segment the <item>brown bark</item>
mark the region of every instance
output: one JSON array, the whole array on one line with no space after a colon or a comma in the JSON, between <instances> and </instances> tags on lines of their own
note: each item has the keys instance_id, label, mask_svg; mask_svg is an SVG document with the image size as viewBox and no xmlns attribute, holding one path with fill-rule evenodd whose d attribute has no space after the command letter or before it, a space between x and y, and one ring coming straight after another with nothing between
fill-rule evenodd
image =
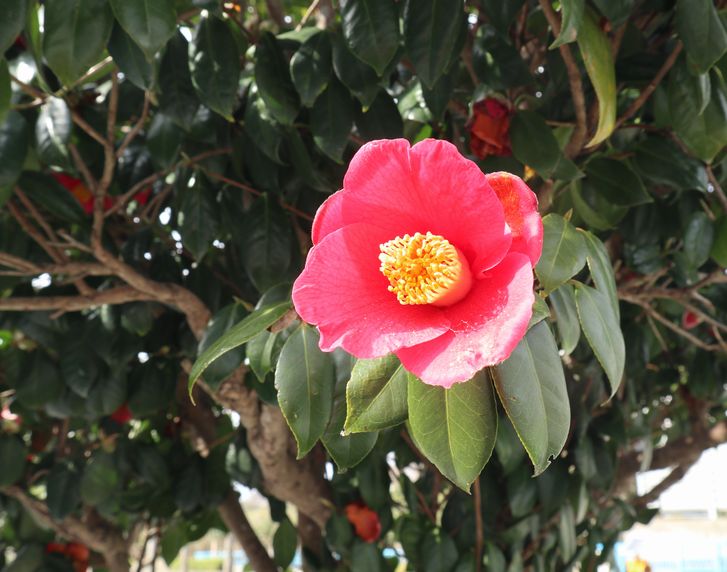
<instances>
[{"instance_id":1,"label":"brown bark","mask_svg":"<svg viewBox=\"0 0 727 572\"><path fill-rule=\"evenodd\" d=\"M222 405L239 413L243 424L247 432L248 446L257 460L262 471L267 492L281 500L292 503L312 520L322 529L331 514L330 492L323 476L322 468L312 454L300 460L296 460L296 447L284 418L278 408L260 402L254 392L245 386L241 375L233 376L222 384L215 397Z\"/></svg>"},{"instance_id":2,"label":"brown bark","mask_svg":"<svg viewBox=\"0 0 727 572\"><path fill-rule=\"evenodd\" d=\"M69 516L61 521L56 521L51 517L48 507L44 502L33 497L18 486L10 486L2 489L3 493L18 500L39 522L52 529L61 537L84 544L92 550L101 554L111 572L128 572L129 568L128 557L128 543L121 530L101 517L93 510L86 511L82 517Z\"/></svg>"}]
</instances>

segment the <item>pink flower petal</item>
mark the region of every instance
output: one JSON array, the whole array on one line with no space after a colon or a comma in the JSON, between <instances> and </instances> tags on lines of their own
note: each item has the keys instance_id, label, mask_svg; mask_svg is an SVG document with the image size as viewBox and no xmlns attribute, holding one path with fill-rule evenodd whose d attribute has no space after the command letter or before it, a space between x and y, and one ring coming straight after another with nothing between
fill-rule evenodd
<instances>
[{"instance_id":1,"label":"pink flower petal","mask_svg":"<svg viewBox=\"0 0 727 572\"><path fill-rule=\"evenodd\" d=\"M313 231L313 240L315 245L328 234L346 225L363 222L389 230L389 239L409 233L429 231L442 236L460 249L469 261L474 274L496 265L504 257L510 247L511 239L500 202L484 175L474 163L461 156L454 145L445 141L425 140L410 148L405 139L375 141L364 145L353 158L344 180L344 189L333 195L323 204L317 213Z\"/></svg>"},{"instance_id":2,"label":"pink flower petal","mask_svg":"<svg viewBox=\"0 0 727 572\"><path fill-rule=\"evenodd\" d=\"M520 177L506 172L497 172L486 175L488 181L503 205L504 209L505 219L512 231L512 241L511 252L520 252L529 256L534 267L537 263L542 253L543 235L543 229L542 220L538 212L538 202L535 194Z\"/></svg>"},{"instance_id":3,"label":"pink flower petal","mask_svg":"<svg viewBox=\"0 0 727 572\"><path fill-rule=\"evenodd\" d=\"M468 296L459 303L443 310L452 323L451 330L438 338L414 346L401 349L396 352L405 368L428 384L449 387L456 383L469 380L478 371L485 367L499 363L507 358L525 334L531 315L534 298L532 266L527 256L519 253L509 253L499 265L485 273L484 277L476 282Z\"/></svg>"},{"instance_id":4,"label":"pink flower petal","mask_svg":"<svg viewBox=\"0 0 727 572\"><path fill-rule=\"evenodd\" d=\"M339 347L360 358L379 357L403 347L417 344L435 338L448 330L449 322L442 309L429 305L401 305L394 294L388 291L388 281L379 270L379 244L390 239L389 232L367 224L359 223L346 226L328 234L309 252L305 268L294 284L293 299L296 310L303 320L317 326L321 334L320 346L323 351L330 351Z\"/></svg>"}]
</instances>

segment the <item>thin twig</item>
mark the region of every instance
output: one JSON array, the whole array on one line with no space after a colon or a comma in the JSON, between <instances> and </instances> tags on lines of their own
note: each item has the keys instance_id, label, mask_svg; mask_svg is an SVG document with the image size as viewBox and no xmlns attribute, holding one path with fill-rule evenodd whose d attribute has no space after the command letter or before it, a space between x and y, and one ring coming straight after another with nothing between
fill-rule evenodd
<instances>
[{"instance_id":1,"label":"thin twig","mask_svg":"<svg viewBox=\"0 0 727 572\"><path fill-rule=\"evenodd\" d=\"M636 100L631 104L620 118L616 122L614 129L618 129L624 122L635 114L645 103L655 90L664 77L673 66L683 48L682 42L678 41L673 50L662 66L649 84L644 89Z\"/></svg>"},{"instance_id":2,"label":"thin twig","mask_svg":"<svg viewBox=\"0 0 727 572\"><path fill-rule=\"evenodd\" d=\"M708 178L713 187L714 191L720 202L725 213L727 213L727 197L725 192L716 178L712 169L712 165L706 164L706 170Z\"/></svg>"},{"instance_id":3,"label":"thin twig","mask_svg":"<svg viewBox=\"0 0 727 572\"><path fill-rule=\"evenodd\" d=\"M566 66L576 119L576 126L570 140L565 149L565 153L569 158L578 154L584 146L588 130L586 105L581 74L568 44L564 44L559 47L560 54ZM549 0L538 0L556 38L560 33L560 22Z\"/></svg>"},{"instance_id":4,"label":"thin twig","mask_svg":"<svg viewBox=\"0 0 727 572\"><path fill-rule=\"evenodd\" d=\"M309 6L300 21L298 25L296 26L295 31L300 31L307 22L310 17L318 7L320 0L314 0Z\"/></svg>"},{"instance_id":5,"label":"thin twig","mask_svg":"<svg viewBox=\"0 0 727 572\"><path fill-rule=\"evenodd\" d=\"M158 180L165 177L180 167L190 165L215 156L230 154L232 150L228 147L206 151L194 156L184 159L167 169L153 174L136 183L130 190L118 197L115 204L106 211L105 216L108 217L122 209L126 204L130 200L139 192L152 185Z\"/></svg>"},{"instance_id":6,"label":"thin twig","mask_svg":"<svg viewBox=\"0 0 727 572\"><path fill-rule=\"evenodd\" d=\"M139 118L133 127L127 134L116 152L116 157L120 158L130 144L141 131L148 117L150 106L150 96L148 92L145 92L145 97L142 112Z\"/></svg>"},{"instance_id":7,"label":"thin twig","mask_svg":"<svg viewBox=\"0 0 727 572\"><path fill-rule=\"evenodd\" d=\"M256 196L260 196L264 194L263 192L248 185L210 171L202 169L208 177L219 181L229 185L246 191ZM313 221L314 217L307 213L283 201L279 201L282 208L308 221Z\"/></svg>"}]
</instances>

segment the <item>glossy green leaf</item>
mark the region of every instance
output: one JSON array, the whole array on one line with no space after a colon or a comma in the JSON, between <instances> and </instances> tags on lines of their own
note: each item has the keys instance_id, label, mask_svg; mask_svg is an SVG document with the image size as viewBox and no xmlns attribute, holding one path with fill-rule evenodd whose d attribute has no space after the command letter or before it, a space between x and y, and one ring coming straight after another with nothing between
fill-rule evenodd
<instances>
[{"instance_id":1,"label":"glossy green leaf","mask_svg":"<svg viewBox=\"0 0 727 572\"><path fill-rule=\"evenodd\" d=\"M303 324L289 337L281 352L276 369L275 384L278 391L278 398L281 410L295 438L298 449L298 458L305 456L323 434L331 416L334 386L335 381L332 356L320 350L318 346L319 335L316 329Z\"/></svg>"},{"instance_id":2,"label":"glossy green leaf","mask_svg":"<svg viewBox=\"0 0 727 572\"><path fill-rule=\"evenodd\" d=\"M7 115L4 122L0 126L0 188L12 186L20 176L27 153L30 136L28 125L23 116L12 109Z\"/></svg>"},{"instance_id":3,"label":"glossy green leaf","mask_svg":"<svg viewBox=\"0 0 727 572\"><path fill-rule=\"evenodd\" d=\"M249 314L246 318L230 329L210 346L198 357L189 374L189 390L193 388L195 382L211 363L226 353L246 343L260 332L268 328L283 316L290 308L290 302L286 301L268 306L264 306Z\"/></svg>"},{"instance_id":4,"label":"glossy green leaf","mask_svg":"<svg viewBox=\"0 0 727 572\"><path fill-rule=\"evenodd\" d=\"M563 217L555 213L551 213L543 218L544 234L542 255L535 269L536 273L541 284L546 291L550 292L579 272L586 262L586 246L582 237L574 227Z\"/></svg>"},{"instance_id":5,"label":"glossy green leaf","mask_svg":"<svg viewBox=\"0 0 727 572\"><path fill-rule=\"evenodd\" d=\"M23 29L25 22L28 5L28 0L4 0L2 6L2 18L0 18L0 54L3 54L14 42Z\"/></svg>"},{"instance_id":6,"label":"glossy green leaf","mask_svg":"<svg viewBox=\"0 0 727 572\"><path fill-rule=\"evenodd\" d=\"M311 125L314 141L318 148L335 161L341 162L353 124L354 116L354 109L353 102L347 90L338 81L331 81L327 88L317 99L311 111Z\"/></svg>"},{"instance_id":7,"label":"glossy green leaf","mask_svg":"<svg viewBox=\"0 0 727 572\"><path fill-rule=\"evenodd\" d=\"M676 19L676 27L680 38L683 42L690 61L694 64L700 73L707 72L727 51L727 32L720 18L714 2L710 0L677 0Z\"/></svg>"},{"instance_id":8,"label":"glossy green leaf","mask_svg":"<svg viewBox=\"0 0 727 572\"><path fill-rule=\"evenodd\" d=\"M321 439L323 444L335 463L339 471L344 471L357 465L369 454L374 447L378 438L378 431L343 435L347 407L345 394L341 393L335 397L330 422Z\"/></svg>"},{"instance_id":9,"label":"glossy green leaf","mask_svg":"<svg viewBox=\"0 0 727 572\"><path fill-rule=\"evenodd\" d=\"M446 0L407 0L403 12L405 49L411 60L422 83L431 88L448 69L457 48L460 44L460 35L463 31L464 16L463 4Z\"/></svg>"},{"instance_id":10,"label":"glossy green leaf","mask_svg":"<svg viewBox=\"0 0 727 572\"><path fill-rule=\"evenodd\" d=\"M720 265L727 268L727 217L723 217L716 225L714 240L710 254L713 259Z\"/></svg>"},{"instance_id":11,"label":"glossy green leaf","mask_svg":"<svg viewBox=\"0 0 727 572\"><path fill-rule=\"evenodd\" d=\"M50 67L64 84L71 84L78 79L93 65L101 59L112 30L113 22L113 14L106 0L55 0L45 5L44 18L43 53Z\"/></svg>"},{"instance_id":12,"label":"glossy green leaf","mask_svg":"<svg viewBox=\"0 0 727 572\"><path fill-rule=\"evenodd\" d=\"M181 126L186 129L190 128L199 106L199 102L191 78L188 61L188 42L181 33L177 33L168 43L160 64L159 77L160 99L159 97L160 110L173 119Z\"/></svg>"},{"instance_id":13,"label":"glossy green leaf","mask_svg":"<svg viewBox=\"0 0 727 572\"><path fill-rule=\"evenodd\" d=\"M512 119L510 130L511 143L513 153L518 160L534 169L547 178L556 167L561 157L561 152L555 137L542 116L532 111L519 111Z\"/></svg>"},{"instance_id":14,"label":"glossy green leaf","mask_svg":"<svg viewBox=\"0 0 727 572\"><path fill-rule=\"evenodd\" d=\"M615 126L617 106L615 69L611 45L605 33L599 26L593 13L586 11L580 27L577 39L586 70L597 95L599 106L598 125L595 133L586 146L594 146L608 138Z\"/></svg>"},{"instance_id":15,"label":"glossy green leaf","mask_svg":"<svg viewBox=\"0 0 727 572\"><path fill-rule=\"evenodd\" d=\"M488 19L492 24L494 28L502 34L506 34L517 14L522 8L525 0L511 0L504 2L501 0L482 0L482 8Z\"/></svg>"},{"instance_id":16,"label":"glossy green leaf","mask_svg":"<svg viewBox=\"0 0 727 572\"><path fill-rule=\"evenodd\" d=\"M583 236L586 246L587 253L586 258L591 275L597 289L607 296L611 305L615 309L617 317L620 316L618 296L616 281L613 268L609 254L603 242L590 232L579 229L579 233Z\"/></svg>"},{"instance_id":17,"label":"glossy green leaf","mask_svg":"<svg viewBox=\"0 0 727 572\"><path fill-rule=\"evenodd\" d=\"M19 403L26 407L33 409L40 409L46 404L56 399L63 393L64 385L59 371L54 362L41 351L35 351L32 360L29 370L25 374L23 382L16 390L16 397Z\"/></svg>"},{"instance_id":18,"label":"glossy green leaf","mask_svg":"<svg viewBox=\"0 0 727 572\"><path fill-rule=\"evenodd\" d=\"M382 358L358 360L354 367L346 388L347 414L344 430L348 433L372 431L388 428L399 424L407 419L407 372L393 354Z\"/></svg>"},{"instance_id":19,"label":"glossy green leaf","mask_svg":"<svg viewBox=\"0 0 727 572\"><path fill-rule=\"evenodd\" d=\"M127 33L138 45L146 55L148 60L152 59L155 54L163 48L176 31L176 13L174 0L109 0L117 20Z\"/></svg>"},{"instance_id":20,"label":"glossy green leaf","mask_svg":"<svg viewBox=\"0 0 727 572\"><path fill-rule=\"evenodd\" d=\"M697 211L690 216L687 222L683 238L684 244L684 253L691 264L697 269L708 260L714 239L714 225L707 215L707 214L701 211Z\"/></svg>"},{"instance_id":21,"label":"glossy green leaf","mask_svg":"<svg viewBox=\"0 0 727 572\"><path fill-rule=\"evenodd\" d=\"M687 69L686 63L682 60L671 70L669 79L668 90L669 111L673 124L673 129L694 155L709 163L727 146L727 96L724 89L720 87L721 80L716 80L711 87L708 102L701 113L698 106L692 86L696 80Z\"/></svg>"},{"instance_id":22,"label":"glossy green leaf","mask_svg":"<svg viewBox=\"0 0 727 572\"><path fill-rule=\"evenodd\" d=\"M588 162L585 171L588 178L583 182L592 186L597 192L616 205L625 206L633 206L654 201L647 192L640 178L624 161L602 157L597 157Z\"/></svg>"},{"instance_id":23,"label":"glossy green leaf","mask_svg":"<svg viewBox=\"0 0 727 572\"><path fill-rule=\"evenodd\" d=\"M536 296L533 305L531 318L528 324L528 329L532 328L535 325L545 319L550 317L550 310L546 302L540 296Z\"/></svg>"},{"instance_id":24,"label":"glossy green leaf","mask_svg":"<svg viewBox=\"0 0 727 572\"><path fill-rule=\"evenodd\" d=\"M564 284L549 294L549 298L555 314L561 344L561 348L566 355L570 355L576 347L580 337L580 327L577 312L573 287L568 284Z\"/></svg>"},{"instance_id":25,"label":"glossy green leaf","mask_svg":"<svg viewBox=\"0 0 727 572\"><path fill-rule=\"evenodd\" d=\"M296 529L287 517L279 525L273 537L273 544L274 562L285 571L291 563L296 554L298 539L298 534Z\"/></svg>"},{"instance_id":26,"label":"glossy green leaf","mask_svg":"<svg viewBox=\"0 0 727 572\"><path fill-rule=\"evenodd\" d=\"M628 212L628 207L617 206L611 202L604 196L596 191L594 186L587 181L575 180L569 187L569 194L576 212L588 228L600 231L612 229L621 221Z\"/></svg>"},{"instance_id":27,"label":"glossy green leaf","mask_svg":"<svg viewBox=\"0 0 727 572\"><path fill-rule=\"evenodd\" d=\"M357 111L355 122L358 130L362 137L367 140L384 139L392 139L402 137L403 133L403 122L397 106L392 97L386 91L381 90L367 111Z\"/></svg>"},{"instance_id":28,"label":"glossy green leaf","mask_svg":"<svg viewBox=\"0 0 727 572\"><path fill-rule=\"evenodd\" d=\"M561 0L561 9L562 13L561 20L561 29L560 33L553 43L549 46L551 50L565 44L575 41L584 16L585 0Z\"/></svg>"},{"instance_id":29,"label":"glossy green leaf","mask_svg":"<svg viewBox=\"0 0 727 572\"><path fill-rule=\"evenodd\" d=\"M455 541L448 535L431 531L424 539L422 543L422 559L424 563L423 572L440 572L451 571L456 563L459 555Z\"/></svg>"},{"instance_id":30,"label":"glossy green leaf","mask_svg":"<svg viewBox=\"0 0 727 572\"><path fill-rule=\"evenodd\" d=\"M239 56L237 43L227 23L213 16L202 19L198 27L194 41L191 47L190 61L192 82L202 103L232 122L232 114L236 106L240 72Z\"/></svg>"},{"instance_id":31,"label":"glossy green leaf","mask_svg":"<svg viewBox=\"0 0 727 572\"><path fill-rule=\"evenodd\" d=\"M291 59L290 66L292 80L300 96L302 104L307 107L312 107L317 98L327 87L332 74L332 50L330 37L326 31L314 35L303 43Z\"/></svg>"},{"instance_id":32,"label":"glossy green leaf","mask_svg":"<svg viewBox=\"0 0 727 572\"><path fill-rule=\"evenodd\" d=\"M255 77L259 92L271 113L279 122L285 125L291 125L298 113L300 101L290 75L289 65L286 61L275 37L268 32L263 32L255 51L256 56Z\"/></svg>"},{"instance_id":33,"label":"glossy green leaf","mask_svg":"<svg viewBox=\"0 0 727 572\"><path fill-rule=\"evenodd\" d=\"M508 359L491 369L493 379L502 404L533 464L536 475L542 473L550 463L550 459L559 455L565 443L570 427L570 407L563 368L555 340L547 324L543 321L529 331L520 342Z\"/></svg>"},{"instance_id":34,"label":"glossy green leaf","mask_svg":"<svg viewBox=\"0 0 727 572\"><path fill-rule=\"evenodd\" d=\"M599 362L605 371L611 386L611 397L615 394L621 382L623 375L625 363L625 345L623 335L621 331L617 309L607 295L600 291L579 283L576 287L576 301L579 318L583 332Z\"/></svg>"},{"instance_id":35,"label":"glossy green leaf","mask_svg":"<svg viewBox=\"0 0 727 572\"><path fill-rule=\"evenodd\" d=\"M244 121L247 132L254 135L254 143L267 157L276 163L283 164L280 155L280 148L283 141L283 132L279 125L271 115L262 98L257 95L257 91L253 90L249 95L245 111Z\"/></svg>"},{"instance_id":36,"label":"glossy green leaf","mask_svg":"<svg viewBox=\"0 0 727 572\"><path fill-rule=\"evenodd\" d=\"M10 108L12 90L10 77L6 60L0 58L0 126L4 121L6 116Z\"/></svg>"},{"instance_id":37,"label":"glossy green leaf","mask_svg":"<svg viewBox=\"0 0 727 572\"><path fill-rule=\"evenodd\" d=\"M262 331L250 340L246 346L246 356L248 360L250 368L261 383L265 382L267 374L272 371L278 357L281 344L281 341L277 334L274 334L267 331Z\"/></svg>"},{"instance_id":38,"label":"glossy green leaf","mask_svg":"<svg viewBox=\"0 0 727 572\"><path fill-rule=\"evenodd\" d=\"M447 478L463 490L468 491L473 481L478 477L491 455L497 434L497 415L491 383L486 372L480 372L467 382L455 384L449 389L425 384L413 375L408 374L408 396L409 424L413 439L421 451L440 471Z\"/></svg>"},{"instance_id":39,"label":"glossy green leaf","mask_svg":"<svg viewBox=\"0 0 727 572\"><path fill-rule=\"evenodd\" d=\"M614 29L622 25L629 17L634 5L635 0L592 0L602 15L609 19Z\"/></svg>"},{"instance_id":40,"label":"glossy green leaf","mask_svg":"<svg viewBox=\"0 0 727 572\"><path fill-rule=\"evenodd\" d=\"M285 213L271 198L266 195L257 199L245 217L246 227L246 233L241 245L242 257L242 263L251 280L257 289L262 292L289 279L289 273L293 238L290 226Z\"/></svg>"},{"instance_id":41,"label":"glossy green leaf","mask_svg":"<svg viewBox=\"0 0 727 572\"><path fill-rule=\"evenodd\" d=\"M571 505L568 501L562 508L560 512L560 517L558 525L558 534L561 556L564 562L568 562L575 554L577 547L576 530L574 512Z\"/></svg>"},{"instance_id":42,"label":"glossy green leaf","mask_svg":"<svg viewBox=\"0 0 727 572\"><path fill-rule=\"evenodd\" d=\"M27 196L37 205L54 216L64 221L74 223L81 223L88 220L88 216L83 210L73 195L50 175L38 172L25 171L17 182Z\"/></svg>"},{"instance_id":43,"label":"glossy green leaf","mask_svg":"<svg viewBox=\"0 0 727 572\"><path fill-rule=\"evenodd\" d=\"M143 52L118 23L115 22L108 45L108 51L121 71L128 80L141 89L148 90L154 85L154 66L148 62Z\"/></svg>"},{"instance_id":44,"label":"glossy green leaf","mask_svg":"<svg viewBox=\"0 0 727 572\"><path fill-rule=\"evenodd\" d=\"M100 377L91 389L85 402L86 411L89 416L98 417L110 415L126 402L127 398L127 385L126 372L122 370L113 371L110 375Z\"/></svg>"},{"instance_id":45,"label":"glossy green leaf","mask_svg":"<svg viewBox=\"0 0 727 572\"><path fill-rule=\"evenodd\" d=\"M638 172L652 184L664 185L677 190L700 190L706 192L708 183L706 172L701 162L684 154L675 143L663 137L657 136L650 136L633 148L634 155L633 163Z\"/></svg>"},{"instance_id":46,"label":"glossy green leaf","mask_svg":"<svg viewBox=\"0 0 727 572\"><path fill-rule=\"evenodd\" d=\"M150 155L155 167L160 170L166 170L176 163L181 146L183 132L180 127L176 124L172 118L163 113L156 113L149 126L146 141Z\"/></svg>"},{"instance_id":47,"label":"glossy green leaf","mask_svg":"<svg viewBox=\"0 0 727 572\"><path fill-rule=\"evenodd\" d=\"M51 470L47 476L47 485L46 483L47 494L46 503L53 519L57 521L62 520L76 509L80 503L81 498L80 491L80 483L78 471L71 466L64 464L57 464Z\"/></svg>"},{"instance_id":48,"label":"glossy green leaf","mask_svg":"<svg viewBox=\"0 0 727 572\"><path fill-rule=\"evenodd\" d=\"M192 254L196 260L201 260L208 251L217 235L218 211L211 190L201 175L197 175L193 186L182 189L177 219L183 244ZM170 144L174 143L170 139Z\"/></svg>"},{"instance_id":49,"label":"glossy green leaf","mask_svg":"<svg viewBox=\"0 0 727 572\"><path fill-rule=\"evenodd\" d=\"M36 146L39 156L44 163L62 166L66 164L68 160L67 144L70 138L72 127L71 113L65 101L59 98L49 97L42 106L35 126Z\"/></svg>"},{"instance_id":50,"label":"glossy green leaf","mask_svg":"<svg viewBox=\"0 0 727 572\"><path fill-rule=\"evenodd\" d=\"M380 77L396 53L399 43L399 26L397 8L394 0L341 0L340 4L343 35L349 48L356 56L375 70Z\"/></svg>"},{"instance_id":51,"label":"glossy green leaf","mask_svg":"<svg viewBox=\"0 0 727 572\"><path fill-rule=\"evenodd\" d=\"M86 464L81 483L81 496L84 503L93 506L97 506L103 503L110 497L118 493L121 483L120 477L114 464L113 458L109 454L101 453L93 456Z\"/></svg>"},{"instance_id":52,"label":"glossy green leaf","mask_svg":"<svg viewBox=\"0 0 727 572\"><path fill-rule=\"evenodd\" d=\"M218 311L212 318L208 324L198 346L198 355L203 355L208 349L246 317L247 313L241 304L235 303L227 306ZM213 387L217 387L226 378L242 363L245 357L245 349L237 347L228 351L210 363L205 372L205 381Z\"/></svg>"},{"instance_id":53,"label":"glossy green leaf","mask_svg":"<svg viewBox=\"0 0 727 572\"><path fill-rule=\"evenodd\" d=\"M0 435L0 462L3 468L0 472L0 486L6 486L11 485L20 480L25 471L27 452L21 441L16 437L8 435Z\"/></svg>"},{"instance_id":54,"label":"glossy green leaf","mask_svg":"<svg viewBox=\"0 0 727 572\"><path fill-rule=\"evenodd\" d=\"M165 528L160 540L160 549L162 557L168 566L171 566L182 548L189 542L186 523L182 520L174 519Z\"/></svg>"},{"instance_id":55,"label":"glossy green leaf","mask_svg":"<svg viewBox=\"0 0 727 572\"><path fill-rule=\"evenodd\" d=\"M336 75L342 82L360 102L365 112L369 108L377 96L380 89L375 71L369 66L354 56L346 46L343 38L334 34L331 38L333 49L333 67Z\"/></svg>"}]
</instances>

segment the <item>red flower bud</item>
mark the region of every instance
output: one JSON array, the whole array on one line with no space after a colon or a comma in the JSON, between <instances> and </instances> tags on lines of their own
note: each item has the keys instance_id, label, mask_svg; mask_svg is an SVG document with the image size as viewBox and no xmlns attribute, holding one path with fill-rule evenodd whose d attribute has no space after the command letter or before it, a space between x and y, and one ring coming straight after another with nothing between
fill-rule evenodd
<instances>
[{"instance_id":1,"label":"red flower bud","mask_svg":"<svg viewBox=\"0 0 727 572\"><path fill-rule=\"evenodd\" d=\"M509 133L510 119L512 112L506 105L496 98L487 98L473 104L473 113L467 125L470 132L470 145L472 153L480 159L490 155L502 156L511 154Z\"/></svg>"},{"instance_id":2,"label":"red flower bud","mask_svg":"<svg viewBox=\"0 0 727 572\"><path fill-rule=\"evenodd\" d=\"M133 417L133 416L126 402L110 415L110 418L121 425L128 423Z\"/></svg>"},{"instance_id":3,"label":"red flower bud","mask_svg":"<svg viewBox=\"0 0 727 572\"><path fill-rule=\"evenodd\" d=\"M702 319L698 315L691 311L688 310L683 313L682 318L682 327L687 330L692 329L701 323Z\"/></svg>"},{"instance_id":4,"label":"red flower bud","mask_svg":"<svg viewBox=\"0 0 727 572\"><path fill-rule=\"evenodd\" d=\"M345 508L345 513L348 520L354 527L356 533L360 538L366 542L373 542L377 540L381 533L381 525L377 513L361 502L349 503Z\"/></svg>"}]
</instances>

